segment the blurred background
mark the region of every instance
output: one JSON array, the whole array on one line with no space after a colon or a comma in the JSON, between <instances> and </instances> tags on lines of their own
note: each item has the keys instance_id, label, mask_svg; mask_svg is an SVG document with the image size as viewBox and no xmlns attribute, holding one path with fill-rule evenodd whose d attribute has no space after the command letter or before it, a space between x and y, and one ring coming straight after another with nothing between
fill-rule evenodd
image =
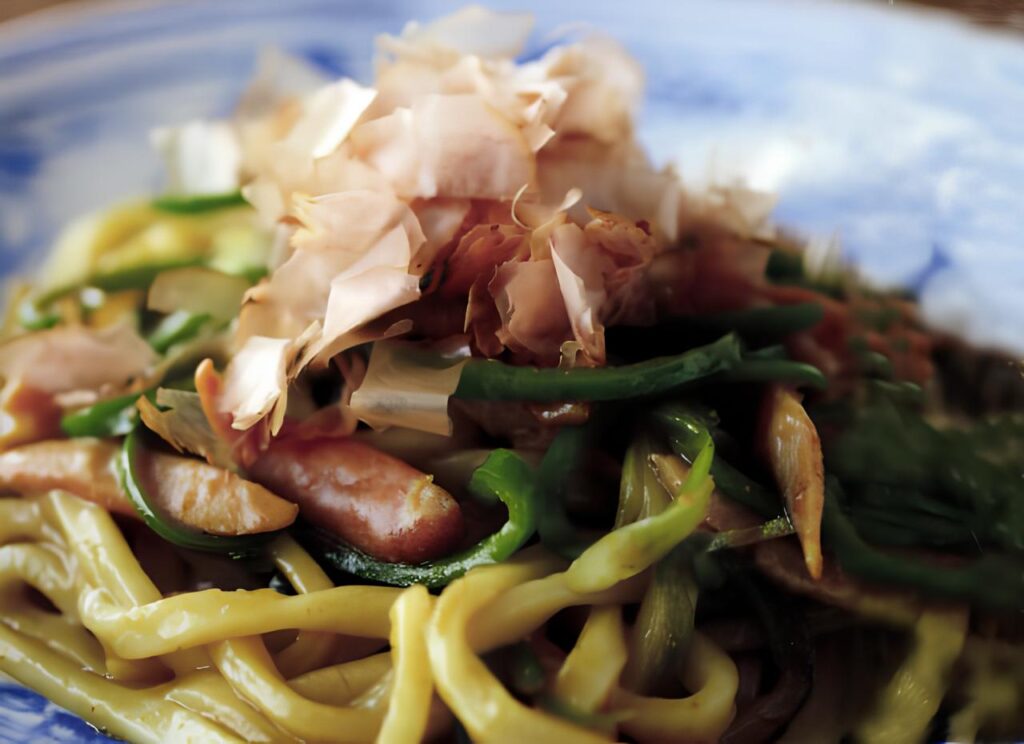
<instances>
[{"instance_id":1,"label":"blurred background","mask_svg":"<svg viewBox=\"0 0 1024 744\"><path fill-rule=\"evenodd\" d=\"M919 291L930 319L988 346L1024 352L1024 119L1024 0L932 0L633 0L629 2L490 0L489 7L534 11L538 24L529 55L541 52L567 24L585 24L618 38L647 68L648 90L639 136L657 162L675 162L687 186L740 181L779 194L775 218L821 244L835 241L876 283L907 285ZM152 126L227 114L243 88L261 50L272 44L305 58L332 75L371 79L373 36L399 32L407 19L429 20L466 4L452 0L217 0L0 0L0 104L0 272L32 264L67 220L120 199L158 191L161 167L145 136Z\"/></svg>"},{"instance_id":2,"label":"blurred background","mask_svg":"<svg viewBox=\"0 0 1024 744\"><path fill-rule=\"evenodd\" d=\"M1024 32L1024 4L1010 0L910 0L915 4L945 9L954 12L960 13L974 22L985 25L1011 27ZM97 2L95 0L5 0L0 10L0 20L11 18L34 11L58 5L85 4ZM882 2L889 2L889 0L876 0Z\"/></svg>"}]
</instances>

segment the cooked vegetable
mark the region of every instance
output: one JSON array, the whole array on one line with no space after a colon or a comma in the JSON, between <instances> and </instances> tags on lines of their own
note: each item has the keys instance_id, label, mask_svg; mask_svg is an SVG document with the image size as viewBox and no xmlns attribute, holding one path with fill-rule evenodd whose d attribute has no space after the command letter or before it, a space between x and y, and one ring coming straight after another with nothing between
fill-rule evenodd
<instances>
[{"instance_id":1,"label":"cooked vegetable","mask_svg":"<svg viewBox=\"0 0 1024 744\"><path fill-rule=\"evenodd\" d=\"M675 548L656 564L651 582L640 605L630 637L629 661L623 672L623 686L638 694L655 695L670 689L681 673L693 634L698 588L693 575L691 554L684 544Z\"/></svg>"},{"instance_id":2,"label":"cooked vegetable","mask_svg":"<svg viewBox=\"0 0 1024 744\"><path fill-rule=\"evenodd\" d=\"M666 392L733 367L740 361L740 346L735 336L727 335L715 342L674 357L659 358L631 365L601 368L576 368L568 370L515 367L495 361L470 360L463 369L455 397L471 399L549 401L574 400L604 401L644 397Z\"/></svg>"},{"instance_id":3,"label":"cooked vegetable","mask_svg":"<svg viewBox=\"0 0 1024 744\"><path fill-rule=\"evenodd\" d=\"M108 399L65 415L60 420L60 428L68 437L112 437L125 435L134 427L138 419L138 410L135 404L141 394L134 393ZM147 391L146 395L154 395L156 391Z\"/></svg>"},{"instance_id":4,"label":"cooked vegetable","mask_svg":"<svg viewBox=\"0 0 1024 744\"><path fill-rule=\"evenodd\" d=\"M136 427L125 439L116 462L121 486L146 524L163 538L179 546L196 550L244 555L260 549L269 535L294 521L299 508L261 487L236 475L197 460L151 452L142 441L143 429Z\"/></svg>"},{"instance_id":5,"label":"cooked vegetable","mask_svg":"<svg viewBox=\"0 0 1024 744\"><path fill-rule=\"evenodd\" d=\"M152 200L153 207L162 211L177 214L197 214L245 205L245 200L240 191L235 191L218 194L198 195L189 196L165 195Z\"/></svg>"},{"instance_id":6,"label":"cooked vegetable","mask_svg":"<svg viewBox=\"0 0 1024 744\"><path fill-rule=\"evenodd\" d=\"M770 490L750 479L718 457L712 463L711 472L716 488L728 497L749 508L764 517L772 517L778 514L781 506L778 499ZM707 424L701 420L700 415L684 406L666 406L656 410L655 419L665 427L673 449L683 457L692 462L700 453L708 432Z\"/></svg>"},{"instance_id":7,"label":"cooked vegetable","mask_svg":"<svg viewBox=\"0 0 1024 744\"><path fill-rule=\"evenodd\" d=\"M569 426L562 429L547 449L537 473L538 497L537 529L541 542L556 553L571 560L578 556L597 538L572 525L565 509L565 492L571 480L577 476L579 469L583 466L589 435L587 428Z\"/></svg>"},{"instance_id":8,"label":"cooked vegetable","mask_svg":"<svg viewBox=\"0 0 1024 744\"><path fill-rule=\"evenodd\" d=\"M766 393L761 447L765 452L802 546L808 571L814 579L822 575L821 522L824 497L824 466L821 446L817 431L794 392L781 386L771 386Z\"/></svg>"},{"instance_id":9,"label":"cooked vegetable","mask_svg":"<svg viewBox=\"0 0 1024 744\"><path fill-rule=\"evenodd\" d=\"M866 543L841 509L842 491L837 481L831 477L826 480L826 494L822 524L826 547L833 550L842 568L852 575L880 584L901 586L919 590L927 595L945 599L965 601L988 607L1010 609L1024 609L1024 560L1018 557L989 554L955 565L930 564L921 559L888 554Z\"/></svg>"},{"instance_id":10,"label":"cooked vegetable","mask_svg":"<svg viewBox=\"0 0 1024 744\"><path fill-rule=\"evenodd\" d=\"M705 442L690 471L681 474L676 458L654 455L652 459L663 483L674 496L672 503L662 512L613 530L596 542L572 563L567 573L567 583L574 591L585 592L600 591L641 572L659 560L696 528L705 517L714 483L709 473L714 454L714 447L709 437L705 437Z\"/></svg>"},{"instance_id":11,"label":"cooked vegetable","mask_svg":"<svg viewBox=\"0 0 1024 744\"><path fill-rule=\"evenodd\" d=\"M420 583L430 587L445 586L472 568L500 562L509 558L530 539L536 529L535 477L525 462L509 450L495 450L474 473L469 485L469 490L482 500L500 500L508 510L508 519L500 529L474 546L441 559L417 564L390 562L377 559L320 531L312 537L324 560L338 569L369 580L400 586Z\"/></svg>"},{"instance_id":12,"label":"cooked vegetable","mask_svg":"<svg viewBox=\"0 0 1024 744\"><path fill-rule=\"evenodd\" d=\"M157 352L165 354L172 346L195 337L211 318L205 314L194 314L184 311L178 311L164 317L146 339Z\"/></svg>"},{"instance_id":13,"label":"cooked vegetable","mask_svg":"<svg viewBox=\"0 0 1024 744\"><path fill-rule=\"evenodd\" d=\"M31 330L50 328L62 321L60 316L50 312L50 306L59 299L70 296L86 287L92 287L108 292L122 291L132 289L145 289L162 272L179 268L198 265L200 260L194 257L169 259L92 275L87 280L86 284L78 284L52 289L38 296L26 299L19 307L19 317L24 328Z\"/></svg>"}]
</instances>

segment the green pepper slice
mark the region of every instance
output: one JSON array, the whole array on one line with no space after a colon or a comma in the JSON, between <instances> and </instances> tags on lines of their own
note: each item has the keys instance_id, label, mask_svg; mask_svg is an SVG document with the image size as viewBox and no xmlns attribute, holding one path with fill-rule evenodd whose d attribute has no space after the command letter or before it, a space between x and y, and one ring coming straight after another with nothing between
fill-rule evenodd
<instances>
[{"instance_id":1,"label":"green pepper slice","mask_svg":"<svg viewBox=\"0 0 1024 744\"><path fill-rule=\"evenodd\" d=\"M260 553L265 545L273 538L274 533L264 533L242 536L227 536L211 535L174 522L161 513L155 505L140 476L139 467L139 458L145 455L145 446L142 440L145 430L136 425L125 438L116 465L119 480L122 488L147 526L165 540L180 547L206 552L224 553L240 558Z\"/></svg>"},{"instance_id":2,"label":"green pepper slice","mask_svg":"<svg viewBox=\"0 0 1024 744\"><path fill-rule=\"evenodd\" d=\"M138 417L135 403L142 394L152 398L155 394L155 388L141 393L130 394L105 400L63 416L60 423L62 431L70 437L96 437L101 438L126 435L135 427Z\"/></svg>"},{"instance_id":3,"label":"green pepper slice","mask_svg":"<svg viewBox=\"0 0 1024 744\"><path fill-rule=\"evenodd\" d=\"M461 576L473 567L501 562L509 558L530 539L536 529L535 478L529 466L517 455L509 450L499 449L492 452L484 463L474 472L469 484L469 491L483 500L498 499L508 508L508 520L497 532L485 538L474 546L443 559L419 564L390 563L374 558L320 530L313 530L310 536L320 555L327 563L337 569L365 579L398 586L421 584L431 588L444 586Z\"/></svg>"}]
</instances>

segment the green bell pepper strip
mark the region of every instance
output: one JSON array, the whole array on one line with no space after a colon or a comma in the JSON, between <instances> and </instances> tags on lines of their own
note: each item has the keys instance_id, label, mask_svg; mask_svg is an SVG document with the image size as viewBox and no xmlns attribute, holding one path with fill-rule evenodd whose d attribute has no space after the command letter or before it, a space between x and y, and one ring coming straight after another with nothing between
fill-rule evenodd
<instances>
[{"instance_id":1,"label":"green bell pepper strip","mask_svg":"<svg viewBox=\"0 0 1024 744\"><path fill-rule=\"evenodd\" d=\"M159 353L163 354L174 345L195 337L202 328L211 318L210 314L202 313L195 314L184 311L176 311L164 317L157 325L147 338L148 343Z\"/></svg>"},{"instance_id":2,"label":"green bell pepper strip","mask_svg":"<svg viewBox=\"0 0 1024 744\"><path fill-rule=\"evenodd\" d=\"M141 441L145 431L144 427L135 426L126 436L116 463L118 476L121 486L139 515L149 528L165 540L180 547L206 552L224 553L240 558L260 553L268 542L274 537L275 533L265 533L241 536L221 536L208 534L177 523L160 513L153 503L140 477L138 459L144 455L145 444Z\"/></svg>"},{"instance_id":3,"label":"green bell pepper strip","mask_svg":"<svg viewBox=\"0 0 1024 744\"><path fill-rule=\"evenodd\" d=\"M177 214L197 214L246 205L247 203L240 190L214 194L186 196L166 195L155 198L151 203L154 208L161 211Z\"/></svg>"},{"instance_id":4,"label":"green bell pepper strip","mask_svg":"<svg viewBox=\"0 0 1024 744\"><path fill-rule=\"evenodd\" d=\"M538 506L537 525L540 541L549 549L568 560L573 560L598 538L597 534L589 535L574 526L568 519L565 509L565 490L568 482L580 468L585 454L589 431L585 425L562 428L545 454L537 471L538 493Z\"/></svg>"},{"instance_id":5,"label":"green bell pepper strip","mask_svg":"<svg viewBox=\"0 0 1024 744\"><path fill-rule=\"evenodd\" d=\"M536 529L537 515L535 475L524 461L510 450L498 449L492 452L484 463L474 472L469 484L469 491L483 500L498 499L508 508L508 520L497 532L485 538L474 546L445 558L420 564L389 563L372 557L321 530L313 529L310 536L320 556L334 568L372 581L399 586L421 584L433 588L445 586L476 566L498 563L509 558L530 539Z\"/></svg>"},{"instance_id":6,"label":"green bell pepper strip","mask_svg":"<svg viewBox=\"0 0 1024 744\"><path fill-rule=\"evenodd\" d=\"M470 360L464 366L454 397L463 399L550 402L567 400L588 401L609 401L657 395L735 366L741 358L739 341L733 333L712 343L675 356L656 358L643 362L615 367L560 369L513 366L492 360Z\"/></svg>"},{"instance_id":7,"label":"green bell pepper strip","mask_svg":"<svg viewBox=\"0 0 1024 744\"><path fill-rule=\"evenodd\" d=\"M192 257L185 259L174 259L145 264L90 276L84 282L55 288L34 297L27 298L18 306L18 319L21 326L29 330L39 330L52 327L60 321L60 317L49 311L50 306L57 300L88 287L110 292L147 288L161 272L175 269L201 265L203 259Z\"/></svg>"},{"instance_id":8,"label":"green bell pepper strip","mask_svg":"<svg viewBox=\"0 0 1024 744\"><path fill-rule=\"evenodd\" d=\"M904 556L889 555L866 543L840 508L841 490L837 479L830 475L826 481L826 494L822 525L823 537L844 570L849 574L872 582L916 589L931 597L969 602L979 605L1000 609L1024 610L1024 561L1006 556L986 554L969 563L957 566L932 565Z\"/></svg>"},{"instance_id":9,"label":"green bell pepper strip","mask_svg":"<svg viewBox=\"0 0 1024 744\"><path fill-rule=\"evenodd\" d=\"M60 423L62 431L70 437L96 437L101 438L126 435L134 428L138 419L138 415L135 403L142 394L153 400L156 388L142 392L108 399L63 416Z\"/></svg>"},{"instance_id":10,"label":"green bell pepper strip","mask_svg":"<svg viewBox=\"0 0 1024 744\"><path fill-rule=\"evenodd\" d=\"M155 403L157 387L153 387L140 392L108 399L65 415L61 419L61 429L68 437L91 437L102 438L124 436L130 432L138 420L137 400L143 396ZM164 387L183 390L194 390L194 381L190 378L179 378L166 383Z\"/></svg>"}]
</instances>

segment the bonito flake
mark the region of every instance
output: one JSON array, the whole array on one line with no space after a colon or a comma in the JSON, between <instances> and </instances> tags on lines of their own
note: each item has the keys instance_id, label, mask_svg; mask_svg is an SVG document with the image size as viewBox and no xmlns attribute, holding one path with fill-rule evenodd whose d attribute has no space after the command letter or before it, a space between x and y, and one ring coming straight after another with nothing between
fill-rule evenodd
<instances>
[{"instance_id":1,"label":"bonito flake","mask_svg":"<svg viewBox=\"0 0 1024 744\"><path fill-rule=\"evenodd\" d=\"M408 25L400 35L379 37L375 81L368 86L346 79L319 84L295 62L282 77L266 66L229 125L241 156L239 170L243 193L267 223L288 239L275 253L270 275L245 295L234 342L235 356L226 373L221 406L240 430L269 418L271 431L280 427L288 388L308 365L321 365L359 344L401 334L436 342L460 334L476 356L504 355L537 364L557 364L567 341L579 350L576 363L603 365L605 322L643 312L631 278L677 235L682 193L674 173L655 169L634 140L633 114L642 97L643 77L639 65L614 40L589 37L553 48L529 62L517 63L533 27L530 16L497 13L474 6L432 23ZM297 80L296 91L287 90L287 79Z\"/></svg>"}]
</instances>

